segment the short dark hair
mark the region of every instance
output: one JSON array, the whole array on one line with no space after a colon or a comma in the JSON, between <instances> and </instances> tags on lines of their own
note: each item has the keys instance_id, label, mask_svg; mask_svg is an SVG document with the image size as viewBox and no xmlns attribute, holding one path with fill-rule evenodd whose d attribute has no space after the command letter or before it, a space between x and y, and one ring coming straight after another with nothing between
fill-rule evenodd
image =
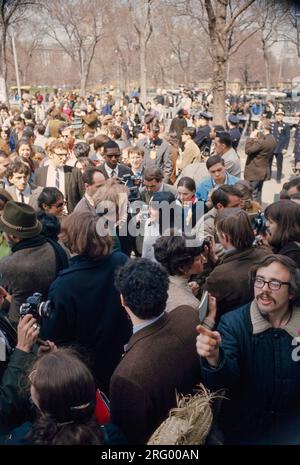
<instances>
[{"instance_id":1,"label":"short dark hair","mask_svg":"<svg viewBox=\"0 0 300 465\"><path fill-rule=\"evenodd\" d=\"M195 138L196 134L196 128L194 127L186 127L183 132L183 134L188 135L190 136L192 140Z\"/></svg>"},{"instance_id":2,"label":"short dark hair","mask_svg":"<svg viewBox=\"0 0 300 465\"><path fill-rule=\"evenodd\" d=\"M222 206L227 207L229 203L229 197L230 195L235 196L242 198L242 194L238 189L233 186L229 185L223 185L218 188L212 192L211 199L213 205L215 208L219 202Z\"/></svg>"},{"instance_id":3,"label":"short dark hair","mask_svg":"<svg viewBox=\"0 0 300 465\"><path fill-rule=\"evenodd\" d=\"M95 151L96 151L103 147L105 143L106 143L111 140L110 139L107 135L101 134L102 135L97 135L94 140L94 147Z\"/></svg>"},{"instance_id":4,"label":"short dark hair","mask_svg":"<svg viewBox=\"0 0 300 465\"><path fill-rule=\"evenodd\" d=\"M193 264L195 258L203 252L202 246L190 247L186 246L186 240L184 236L176 235L171 235L169 236L163 236L158 238L153 246L156 260L167 270L170 275L183 275L185 271L189 270Z\"/></svg>"},{"instance_id":5,"label":"short dark hair","mask_svg":"<svg viewBox=\"0 0 300 465\"><path fill-rule=\"evenodd\" d=\"M97 173L97 172L102 174L101 170L98 168L94 166L89 166L91 167L86 168L82 174L82 178L83 182L89 185L91 185L94 183L93 178L94 178L94 174Z\"/></svg>"},{"instance_id":6,"label":"short dark hair","mask_svg":"<svg viewBox=\"0 0 300 465\"><path fill-rule=\"evenodd\" d=\"M213 166L216 164L221 163L224 167L225 165L224 159L221 156L217 155L212 155L207 159L206 164L207 170L208 170Z\"/></svg>"},{"instance_id":7,"label":"short dark hair","mask_svg":"<svg viewBox=\"0 0 300 465\"><path fill-rule=\"evenodd\" d=\"M108 142L104 143L103 148L104 149L103 152L104 155L108 153L111 150L118 151L120 154L121 156L121 152L118 144L114 141L110 139Z\"/></svg>"},{"instance_id":8,"label":"short dark hair","mask_svg":"<svg viewBox=\"0 0 300 465\"><path fill-rule=\"evenodd\" d=\"M300 177L298 177L291 179L291 180L283 185L283 188L287 191L293 187L296 187L299 192L300 190Z\"/></svg>"},{"instance_id":9,"label":"short dark hair","mask_svg":"<svg viewBox=\"0 0 300 465\"><path fill-rule=\"evenodd\" d=\"M232 147L232 139L229 133L224 131L225 132L218 132L216 137L218 137L220 142L228 147Z\"/></svg>"},{"instance_id":10,"label":"short dark hair","mask_svg":"<svg viewBox=\"0 0 300 465\"><path fill-rule=\"evenodd\" d=\"M43 209L43 204L47 205L46 206L50 207L56 203L58 199L62 198L63 199L64 198L63 194L60 190L55 187L44 187L38 198L38 206L42 211Z\"/></svg>"},{"instance_id":11,"label":"short dark hair","mask_svg":"<svg viewBox=\"0 0 300 465\"><path fill-rule=\"evenodd\" d=\"M32 137L34 137L34 131L32 127L28 126L27 125L24 129L22 134L22 138L28 138L28 139Z\"/></svg>"},{"instance_id":12,"label":"short dark hair","mask_svg":"<svg viewBox=\"0 0 300 465\"><path fill-rule=\"evenodd\" d=\"M43 135L44 135L46 128L43 124L37 124L35 127L36 131L37 129L38 134Z\"/></svg>"},{"instance_id":13,"label":"short dark hair","mask_svg":"<svg viewBox=\"0 0 300 465\"><path fill-rule=\"evenodd\" d=\"M162 170L160 168L154 167L149 167L144 169L143 179L147 181L151 181L155 180L156 182L160 182L164 179L164 175Z\"/></svg>"},{"instance_id":14,"label":"short dark hair","mask_svg":"<svg viewBox=\"0 0 300 465\"><path fill-rule=\"evenodd\" d=\"M284 255L276 254L271 254L266 256L253 266L250 270L250 281L252 285L257 273L258 269L268 266L275 262L279 263L286 268L287 268L291 275L290 287L291 293L294 297L298 297L300 293L300 271L295 261L289 257Z\"/></svg>"},{"instance_id":15,"label":"short dark hair","mask_svg":"<svg viewBox=\"0 0 300 465\"><path fill-rule=\"evenodd\" d=\"M177 188L182 186L191 191L191 192L196 191L196 184L194 180L194 179L191 178L186 176L187 177L182 177L179 181L177 185Z\"/></svg>"},{"instance_id":16,"label":"short dark hair","mask_svg":"<svg viewBox=\"0 0 300 465\"><path fill-rule=\"evenodd\" d=\"M31 171L30 170L29 166L23 162L18 160L15 160L15 161L9 164L6 171L6 176L9 181L9 178L13 176L14 173L24 174L27 176L29 176Z\"/></svg>"},{"instance_id":17,"label":"short dark hair","mask_svg":"<svg viewBox=\"0 0 300 465\"><path fill-rule=\"evenodd\" d=\"M90 151L90 147L88 143L86 142L78 142L74 145L73 150L74 154L76 158L83 157L88 157Z\"/></svg>"},{"instance_id":18,"label":"short dark hair","mask_svg":"<svg viewBox=\"0 0 300 465\"><path fill-rule=\"evenodd\" d=\"M134 315L143 320L154 318L160 315L165 309L168 296L169 279L166 271L158 264L147 259L139 258L134 260L130 260L121 268L116 272L115 285L117 289L123 297L126 304L134 314Z\"/></svg>"},{"instance_id":19,"label":"short dark hair","mask_svg":"<svg viewBox=\"0 0 300 465\"><path fill-rule=\"evenodd\" d=\"M42 232L43 235L55 241L57 241L58 240L58 236L60 232L60 221L55 215L47 213L40 209L37 213L37 218L41 223L43 227Z\"/></svg>"}]
</instances>

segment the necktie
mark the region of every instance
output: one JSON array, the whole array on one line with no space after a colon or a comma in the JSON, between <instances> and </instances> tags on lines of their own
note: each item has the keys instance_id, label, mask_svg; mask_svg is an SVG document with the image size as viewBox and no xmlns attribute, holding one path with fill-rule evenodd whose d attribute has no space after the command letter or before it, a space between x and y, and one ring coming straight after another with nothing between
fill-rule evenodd
<instances>
[{"instance_id":1,"label":"necktie","mask_svg":"<svg viewBox=\"0 0 300 465\"><path fill-rule=\"evenodd\" d=\"M20 192L21 202L24 203L25 203L25 201L23 192Z\"/></svg>"},{"instance_id":2,"label":"necktie","mask_svg":"<svg viewBox=\"0 0 300 465\"><path fill-rule=\"evenodd\" d=\"M57 167L56 169L56 172L55 185L57 188L58 190L60 186L59 174L59 171Z\"/></svg>"},{"instance_id":3,"label":"necktie","mask_svg":"<svg viewBox=\"0 0 300 465\"><path fill-rule=\"evenodd\" d=\"M112 170L111 174L111 178L115 176L116 176L116 171L114 170Z\"/></svg>"}]
</instances>

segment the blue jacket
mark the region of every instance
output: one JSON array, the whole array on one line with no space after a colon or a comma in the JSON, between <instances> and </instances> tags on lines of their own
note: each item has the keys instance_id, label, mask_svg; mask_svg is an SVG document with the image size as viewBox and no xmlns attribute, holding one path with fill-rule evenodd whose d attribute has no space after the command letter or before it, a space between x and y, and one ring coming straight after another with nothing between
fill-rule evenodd
<instances>
[{"instance_id":1,"label":"blue jacket","mask_svg":"<svg viewBox=\"0 0 300 465\"><path fill-rule=\"evenodd\" d=\"M120 360L124 350L124 346L128 341L131 335L131 328L125 312L121 305L119 294L114 286L114 278L116 269L126 263L127 257L119 251L114 251L99 261L95 261L76 256L71 259L71 266L60 273L50 288L48 297L54 307L51 317L42 319L41 338L52 340L59 344L78 344L84 351L90 358L96 379L98 387L107 394L110 377Z\"/></svg>"},{"instance_id":2,"label":"blue jacket","mask_svg":"<svg viewBox=\"0 0 300 465\"><path fill-rule=\"evenodd\" d=\"M211 176L205 178L198 184L196 194L198 200L200 200L207 201L209 192L216 187L217 187ZM238 182L240 179L226 172L226 178L224 184L232 185Z\"/></svg>"},{"instance_id":3,"label":"blue jacket","mask_svg":"<svg viewBox=\"0 0 300 465\"><path fill-rule=\"evenodd\" d=\"M250 313L250 303L226 314L221 318L218 328L222 338L220 363L217 368L210 367L205 359L201 358L201 364L202 378L205 385L213 391L223 388L228 390L226 396L229 400L224 400L221 413L221 427L225 435L225 443L243 444L248 443L284 443L290 441L292 437L284 437L290 427L290 421L296 418L300 423L300 363L292 358L292 354L296 346L292 345L293 337L284 329L267 327L268 323L260 316L254 320ZM294 309L289 325L297 337L297 329L300 325L300 308ZM300 444L299 434L294 432L296 442ZM259 322L254 333L253 321Z\"/></svg>"}]
</instances>

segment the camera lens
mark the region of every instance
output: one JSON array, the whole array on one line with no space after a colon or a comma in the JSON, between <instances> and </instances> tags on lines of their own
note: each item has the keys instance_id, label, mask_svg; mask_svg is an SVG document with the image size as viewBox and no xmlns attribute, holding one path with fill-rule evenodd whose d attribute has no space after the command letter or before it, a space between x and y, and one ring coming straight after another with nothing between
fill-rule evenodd
<instances>
[{"instance_id":1,"label":"camera lens","mask_svg":"<svg viewBox=\"0 0 300 465\"><path fill-rule=\"evenodd\" d=\"M51 312L51 303L48 299L47 301L41 303L39 307L39 315L44 318L48 318L50 316Z\"/></svg>"}]
</instances>

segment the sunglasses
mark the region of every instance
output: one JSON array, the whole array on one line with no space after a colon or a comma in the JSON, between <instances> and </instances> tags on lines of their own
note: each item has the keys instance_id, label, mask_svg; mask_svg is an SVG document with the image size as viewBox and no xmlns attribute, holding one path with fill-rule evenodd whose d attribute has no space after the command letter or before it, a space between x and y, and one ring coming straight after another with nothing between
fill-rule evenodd
<instances>
[{"instance_id":1,"label":"sunglasses","mask_svg":"<svg viewBox=\"0 0 300 465\"><path fill-rule=\"evenodd\" d=\"M62 208L65 204L65 202L61 202L54 205L56 206L54 207L58 208Z\"/></svg>"}]
</instances>

